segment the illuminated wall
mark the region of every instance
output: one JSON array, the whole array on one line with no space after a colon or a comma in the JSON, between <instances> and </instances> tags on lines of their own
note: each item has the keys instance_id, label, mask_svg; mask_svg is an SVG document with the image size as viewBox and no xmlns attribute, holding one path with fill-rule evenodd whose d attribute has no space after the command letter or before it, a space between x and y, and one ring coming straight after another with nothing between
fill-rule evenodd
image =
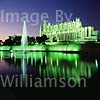
<instances>
[{"instance_id":1,"label":"illuminated wall","mask_svg":"<svg viewBox=\"0 0 100 100\"><path fill-rule=\"evenodd\" d=\"M59 23L55 25L48 23L48 25L45 21L44 23L41 27L40 25L40 33L41 37L43 35L47 35L49 37L49 41L52 42L53 42L53 41L54 36L57 40L57 42L62 41L70 41L75 42L80 41L78 42L83 41L83 42L88 41L97 41L98 37L98 31L96 31L95 32L94 27L89 26L87 27L83 27L82 24L81 20L78 18L76 18L75 22L74 20L69 22Z\"/></svg>"}]
</instances>

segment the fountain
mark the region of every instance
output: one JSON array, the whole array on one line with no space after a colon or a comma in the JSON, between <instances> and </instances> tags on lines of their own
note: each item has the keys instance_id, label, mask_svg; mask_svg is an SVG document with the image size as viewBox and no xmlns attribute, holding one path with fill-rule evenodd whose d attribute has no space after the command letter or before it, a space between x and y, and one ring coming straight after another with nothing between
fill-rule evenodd
<instances>
[{"instance_id":1,"label":"fountain","mask_svg":"<svg viewBox=\"0 0 100 100\"><path fill-rule=\"evenodd\" d=\"M27 32L26 21L24 21L23 26L23 30L21 42L22 50L22 55L23 53L21 68L22 66L22 71L23 79L25 79L26 71L26 66L25 61L26 63L25 58L25 45L26 47L28 43L27 38Z\"/></svg>"},{"instance_id":2,"label":"fountain","mask_svg":"<svg viewBox=\"0 0 100 100\"><path fill-rule=\"evenodd\" d=\"M21 46L23 47L27 46L28 41L27 40L27 32L26 21L24 21L23 28L23 30L21 42Z\"/></svg>"}]
</instances>

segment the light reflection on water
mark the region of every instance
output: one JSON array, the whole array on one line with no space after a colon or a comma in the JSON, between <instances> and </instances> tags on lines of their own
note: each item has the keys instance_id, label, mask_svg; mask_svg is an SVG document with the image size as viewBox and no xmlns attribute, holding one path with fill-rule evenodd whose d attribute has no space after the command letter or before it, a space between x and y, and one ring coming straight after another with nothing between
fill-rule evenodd
<instances>
[{"instance_id":1,"label":"light reflection on water","mask_svg":"<svg viewBox=\"0 0 100 100\"><path fill-rule=\"evenodd\" d=\"M70 54L54 52L29 52L25 53L19 52L14 53L4 52L0 52L0 73L2 73L6 72L8 74L7 72L13 73L21 73L24 78L26 74L32 74L37 77L51 77L64 78L69 79L67 78L73 77L78 80L78 79L82 77L91 78L96 71L97 71L98 67L98 60L95 58L89 58L89 62L87 59L87 57L83 57L82 59L81 55L77 54ZM8 66L8 68L4 68Z\"/></svg>"}]
</instances>

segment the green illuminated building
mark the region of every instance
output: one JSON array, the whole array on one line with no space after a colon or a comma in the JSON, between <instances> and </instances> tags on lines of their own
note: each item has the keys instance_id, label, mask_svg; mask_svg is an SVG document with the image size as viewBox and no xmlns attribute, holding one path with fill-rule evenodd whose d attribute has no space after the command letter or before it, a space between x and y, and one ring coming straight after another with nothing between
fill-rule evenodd
<instances>
[{"instance_id":1,"label":"green illuminated building","mask_svg":"<svg viewBox=\"0 0 100 100\"><path fill-rule=\"evenodd\" d=\"M54 39L58 42L65 42L63 41L68 42L84 42L93 41L97 42L98 38L98 35L99 31L97 31L93 28L95 27L87 26L89 27L83 27L81 20L78 18L75 19L75 20L67 22L62 23L58 23L54 25L53 24L44 22L45 23L41 26L40 27L40 33L41 37L43 35L48 35L46 36L50 39L47 41L52 42L54 41Z\"/></svg>"}]
</instances>

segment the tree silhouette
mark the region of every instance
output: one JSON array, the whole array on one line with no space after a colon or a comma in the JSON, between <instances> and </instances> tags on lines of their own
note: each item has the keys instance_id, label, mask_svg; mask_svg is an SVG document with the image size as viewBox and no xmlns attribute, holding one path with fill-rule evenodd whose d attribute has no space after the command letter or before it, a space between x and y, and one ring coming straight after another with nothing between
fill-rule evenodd
<instances>
[{"instance_id":1,"label":"tree silhouette","mask_svg":"<svg viewBox=\"0 0 100 100\"><path fill-rule=\"evenodd\" d=\"M47 36L45 35L44 35L40 37L36 37L36 42L37 40L38 44L45 44L46 40L48 40Z\"/></svg>"},{"instance_id":2,"label":"tree silhouette","mask_svg":"<svg viewBox=\"0 0 100 100\"><path fill-rule=\"evenodd\" d=\"M37 42L36 41L34 37L29 37L28 35L28 45L33 45Z\"/></svg>"},{"instance_id":3,"label":"tree silhouette","mask_svg":"<svg viewBox=\"0 0 100 100\"><path fill-rule=\"evenodd\" d=\"M1 41L0 39L0 45L4 44L3 43L2 39Z\"/></svg>"},{"instance_id":4,"label":"tree silhouette","mask_svg":"<svg viewBox=\"0 0 100 100\"><path fill-rule=\"evenodd\" d=\"M21 45L21 36L15 36L14 41L13 39L14 45Z\"/></svg>"},{"instance_id":5,"label":"tree silhouette","mask_svg":"<svg viewBox=\"0 0 100 100\"><path fill-rule=\"evenodd\" d=\"M21 45L21 40L22 36L9 36L8 39L5 40L3 44L4 45L10 46L17 45ZM29 37L28 35L28 45L33 45L37 42L39 44L45 44L46 40L48 40L47 36L46 35L42 35L44 36L38 37L40 36L36 37L36 40L35 37ZM0 42L1 45L2 41L2 39Z\"/></svg>"},{"instance_id":6,"label":"tree silhouette","mask_svg":"<svg viewBox=\"0 0 100 100\"><path fill-rule=\"evenodd\" d=\"M4 41L4 45L8 45L9 46L14 45L14 37L10 36L9 37L9 38Z\"/></svg>"}]
</instances>

